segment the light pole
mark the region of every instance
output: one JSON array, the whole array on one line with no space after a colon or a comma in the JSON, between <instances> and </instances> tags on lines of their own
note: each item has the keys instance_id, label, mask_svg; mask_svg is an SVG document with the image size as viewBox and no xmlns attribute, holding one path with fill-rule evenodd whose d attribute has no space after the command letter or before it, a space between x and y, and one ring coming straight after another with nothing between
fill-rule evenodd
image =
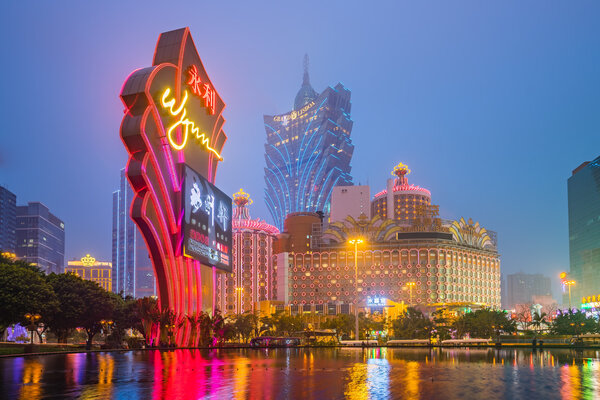
<instances>
[{"instance_id":1,"label":"light pole","mask_svg":"<svg viewBox=\"0 0 600 400\"><path fill-rule=\"evenodd\" d=\"M358 309L358 252L358 244L365 242L360 238L355 238L348 241L349 243L354 245L355 267L355 340L359 340L359 332Z\"/></svg>"},{"instance_id":2,"label":"light pole","mask_svg":"<svg viewBox=\"0 0 600 400\"><path fill-rule=\"evenodd\" d=\"M412 306L412 299L413 287L417 284L414 282L409 282L405 284L409 287L409 305Z\"/></svg>"},{"instance_id":3,"label":"light pole","mask_svg":"<svg viewBox=\"0 0 600 400\"><path fill-rule=\"evenodd\" d=\"M110 329L114 323L112 320L104 320L104 319L100 321L101 326L102 325L104 336L105 334L105 344L107 344L107 337L110 333Z\"/></svg>"},{"instance_id":4,"label":"light pole","mask_svg":"<svg viewBox=\"0 0 600 400\"><path fill-rule=\"evenodd\" d=\"M238 299L238 305L237 310L238 315L241 314L241 310L242 296L243 288L241 287L237 287L235 288L236 292L236 296Z\"/></svg>"},{"instance_id":5,"label":"light pole","mask_svg":"<svg viewBox=\"0 0 600 400\"><path fill-rule=\"evenodd\" d=\"M568 280L564 282L565 286L566 284L568 288L569 300L569 311L571 308L571 286L575 285L575 281L573 280Z\"/></svg>"},{"instance_id":6,"label":"light pole","mask_svg":"<svg viewBox=\"0 0 600 400\"><path fill-rule=\"evenodd\" d=\"M42 317L38 314L34 314L26 313L24 317L30 322L29 329L31 332L31 344L33 344L34 338L33 333L37 328L37 321Z\"/></svg>"}]
</instances>

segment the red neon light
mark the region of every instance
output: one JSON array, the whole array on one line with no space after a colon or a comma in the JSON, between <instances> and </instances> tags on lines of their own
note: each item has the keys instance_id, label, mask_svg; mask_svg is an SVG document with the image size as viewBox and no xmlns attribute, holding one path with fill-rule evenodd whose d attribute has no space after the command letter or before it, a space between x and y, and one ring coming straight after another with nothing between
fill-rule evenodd
<instances>
[{"instance_id":1,"label":"red neon light","mask_svg":"<svg viewBox=\"0 0 600 400\"><path fill-rule=\"evenodd\" d=\"M201 81L193 82L199 90L197 94L210 114L217 114L211 120L212 128L207 127L212 146L220 152L227 138L223 130L224 119L221 114L225 106L207 78L189 32L188 28L161 34L156 46L152 67L140 69L132 72L123 85L121 92L121 98L125 106L125 113L121 127L121 138L128 151L127 175L135 194L130 211L132 217L139 228L149 250L158 283L159 304L172 310L179 317L214 307L215 297L216 271L213 267L210 276L202 264L183 257L178 250L180 244L181 218L177 218L178 208L177 204L181 189L180 177L175 168L177 162L186 162L186 150L177 151L172 149L167 141L160 111L155 101L154 91L162 89L165 84L174 88L174 99L181 99L184 65L194 65L195 75L204 77ZM188 162L201 164L200 168L213 184L219 160L211 155L196 159L195 155ZM176 332L175 339L179 345L184 345L193 339L191 325L185 324ZM210 285L212 277L213 294L209 295L202 290L202 273L210 280L204 285ZM173 49L178 56L174 64L172 60ZM158 78L159 84L153 84Z\"/></svg>"},{"instance_id":2,"label":"red neon light","mask_svg":"<svg viewBox=\"0 0 600 400\"><path fill-rule=\"evenodd\" d=\"M189 79L187 82L192 92L203 99L205 107L208 109L210 114L213 115L215 112L216 100L215 91L209 83L203 83L196 66L192 65L188 70Z\"/></svg>"}]
</instances>

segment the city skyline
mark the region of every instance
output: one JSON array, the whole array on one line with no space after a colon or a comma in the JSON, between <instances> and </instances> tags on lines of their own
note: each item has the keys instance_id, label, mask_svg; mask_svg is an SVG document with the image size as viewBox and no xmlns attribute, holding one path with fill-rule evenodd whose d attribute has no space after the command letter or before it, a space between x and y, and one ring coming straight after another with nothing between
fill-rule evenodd
<instances>
[{"instance_id":1,"label":"city skyline","mask_svg":"<svg viewBox=\"0 0 600 400\"><path fill-rule=\"evenodd\" d=\"M266 34L247 20L236 26L246 13L259 18L267 8L212 10L218 22L195 23L179 11L162 11L161 19L146 7L109 5L96 13L101 23L82 18L63 25L60 10L44 4L32 20L22 40L6 44L20 62L5 68L11 76L2 104L25 104L33 93L47 105L39 114L30 115L25 107L14 110L14 117L7 118L6 143L0 151L0 182L21 199L42 202L65 222L67 260L87 252L110 260L111 202L115 174L124 166L126 157L117 135L122 109L117 92L128 71L150 60L144 49L152 48L158 32L189 25L193 34L204 38L208 32L228 32L211 42L199 42L208 70L225 98L228 140L217 184L230 194L243 184L251 193L263 193L262 175L264 132L261 119L265 111L286 112L297 89L302 54L309 53L312 59L311 80L318 90L338 80L352 91L355 149L351 171L356 185L383 181L390 166L402 160L417 171L410 181L435 191L442 218L456 219L463 215L481 221L498 233L503 274L520 271L545 273L556 283L558 271L568 270L567 179L579 164L597 158L600 148L598 106L600 56L588 50L598 48L599 37L593 13L583 6L553 7L543 10L533 5L516 15L511 6L475 6L470 15L447 4L433 11L423 8L365 11L359 18L353 6L322 9L325 17L333 12L360 28L342 44L333 33L338 25L326 28L317 14L314 33L301 29L309 12L304 9L293 15L283 8L269 7L273 29L282 29L283 35ZM3 32L7 35L24 22L23 6L10 3ZM153 22L139 25L139 32L130 32L123 17L131 7ZM264 55L289 43L288 51L272 66ZM252 214L271 221L265 203L258 201ZM250 48L235 43L241 32L248 32ZM370 16L383 22L359 25ZM76 5L74 11L90 12L86 5ZM46 64L41 78L38 69L42 58ZM77 45L79 52L70 53L68 47ZM46 87L39 91L40 79ZM535 18L535 28L528 25Z\"/></svg>"}]
</instances>

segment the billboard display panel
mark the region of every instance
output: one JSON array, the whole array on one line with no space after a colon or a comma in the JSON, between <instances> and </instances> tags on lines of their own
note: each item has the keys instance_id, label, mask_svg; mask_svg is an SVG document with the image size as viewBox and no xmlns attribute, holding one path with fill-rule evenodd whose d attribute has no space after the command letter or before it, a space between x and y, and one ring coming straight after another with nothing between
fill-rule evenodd
<instances>
[{"instance_id":1,"label":"billboard display panel","mask_svg":"<svg viewBox=\"0 0 600 400\"><path fill-rule=\"evenodd\" d=\"M197 260L204 264L213 266L228 272L232 272L232 199L187 165L183 165L184 189L182 196L182 208L184 212L183 229L183 255Z\"/></svg>"}]
</instances>

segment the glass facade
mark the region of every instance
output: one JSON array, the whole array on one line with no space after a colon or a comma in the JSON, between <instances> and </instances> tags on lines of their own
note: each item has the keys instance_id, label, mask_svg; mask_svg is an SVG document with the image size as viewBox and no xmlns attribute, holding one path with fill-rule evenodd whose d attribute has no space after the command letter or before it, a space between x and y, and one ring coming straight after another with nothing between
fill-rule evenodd
<instances>
[{"instance_id":1,"label":"glass facade","mask_svg":"<svg viewBox=\"0 0 600 400\"><path fill-rule=\"evenodd\" d=\"M37 266L46 273L64 273L64 267L65 235L64 223L50 212L48 208L41 203L37 202L31 202L24 206L17 206L16 211L16 238L17 242L16 255L20 258Z\"/></svg>"},{"instance_id":2,"label":"glass facade","mask_svg":"<svg viewBox=\"0 0 600 400\"><path fill-rule=\"evenodd\" d=\"M16 195L0 185L0 252L7 252L14 253L16 250Z\"/></svg>"},{"instance_id":3,"label":"glass facade","mask_svg":"<svg viewBox=\"0 0 600 400\"><path fill-rule=\"evenodd\" d=\"M600 294L600 156L593 161L583 164L573 171L572 175L568 180L568 200L569 234L570 268L569 279L575 280L575 284L572 288L572 297L574 306L583 296Z\"/></svg>"},{"instance_id":4,"label":"glass facade","mask_svg":"<svg viewBox=\"0 0 600 400\"><path fill-rule=\"evenodd\" d=\"M114 292L137 297L151 296L156 295L154 271L145 243L139 231L130 216L129 210L133 197L133 192L127 180L125 171L123 168L120 173L120 188L113 193L112 245L112 287Z\"/></svg>"},{"instance_id":5,"label":"glass facade","mask_svg":"<svg viewBox=\"0 0 600 400\"><path fill-rule=\"evenodd\" d=\"M329 87L317 95L310 85L305 63L304 82L295 100L294 109L288 113L274 116L264 115L264 121L267 139L265 146L265 200L276 227L281 230L286 215L295 212L329 212L331 194L334 186L343 186L352 185L351 168L350 163L354 148L350 138L353 123L350 117L351 107L351 92L339 83L334 88Z\"/></svg>"}]
</instances>

